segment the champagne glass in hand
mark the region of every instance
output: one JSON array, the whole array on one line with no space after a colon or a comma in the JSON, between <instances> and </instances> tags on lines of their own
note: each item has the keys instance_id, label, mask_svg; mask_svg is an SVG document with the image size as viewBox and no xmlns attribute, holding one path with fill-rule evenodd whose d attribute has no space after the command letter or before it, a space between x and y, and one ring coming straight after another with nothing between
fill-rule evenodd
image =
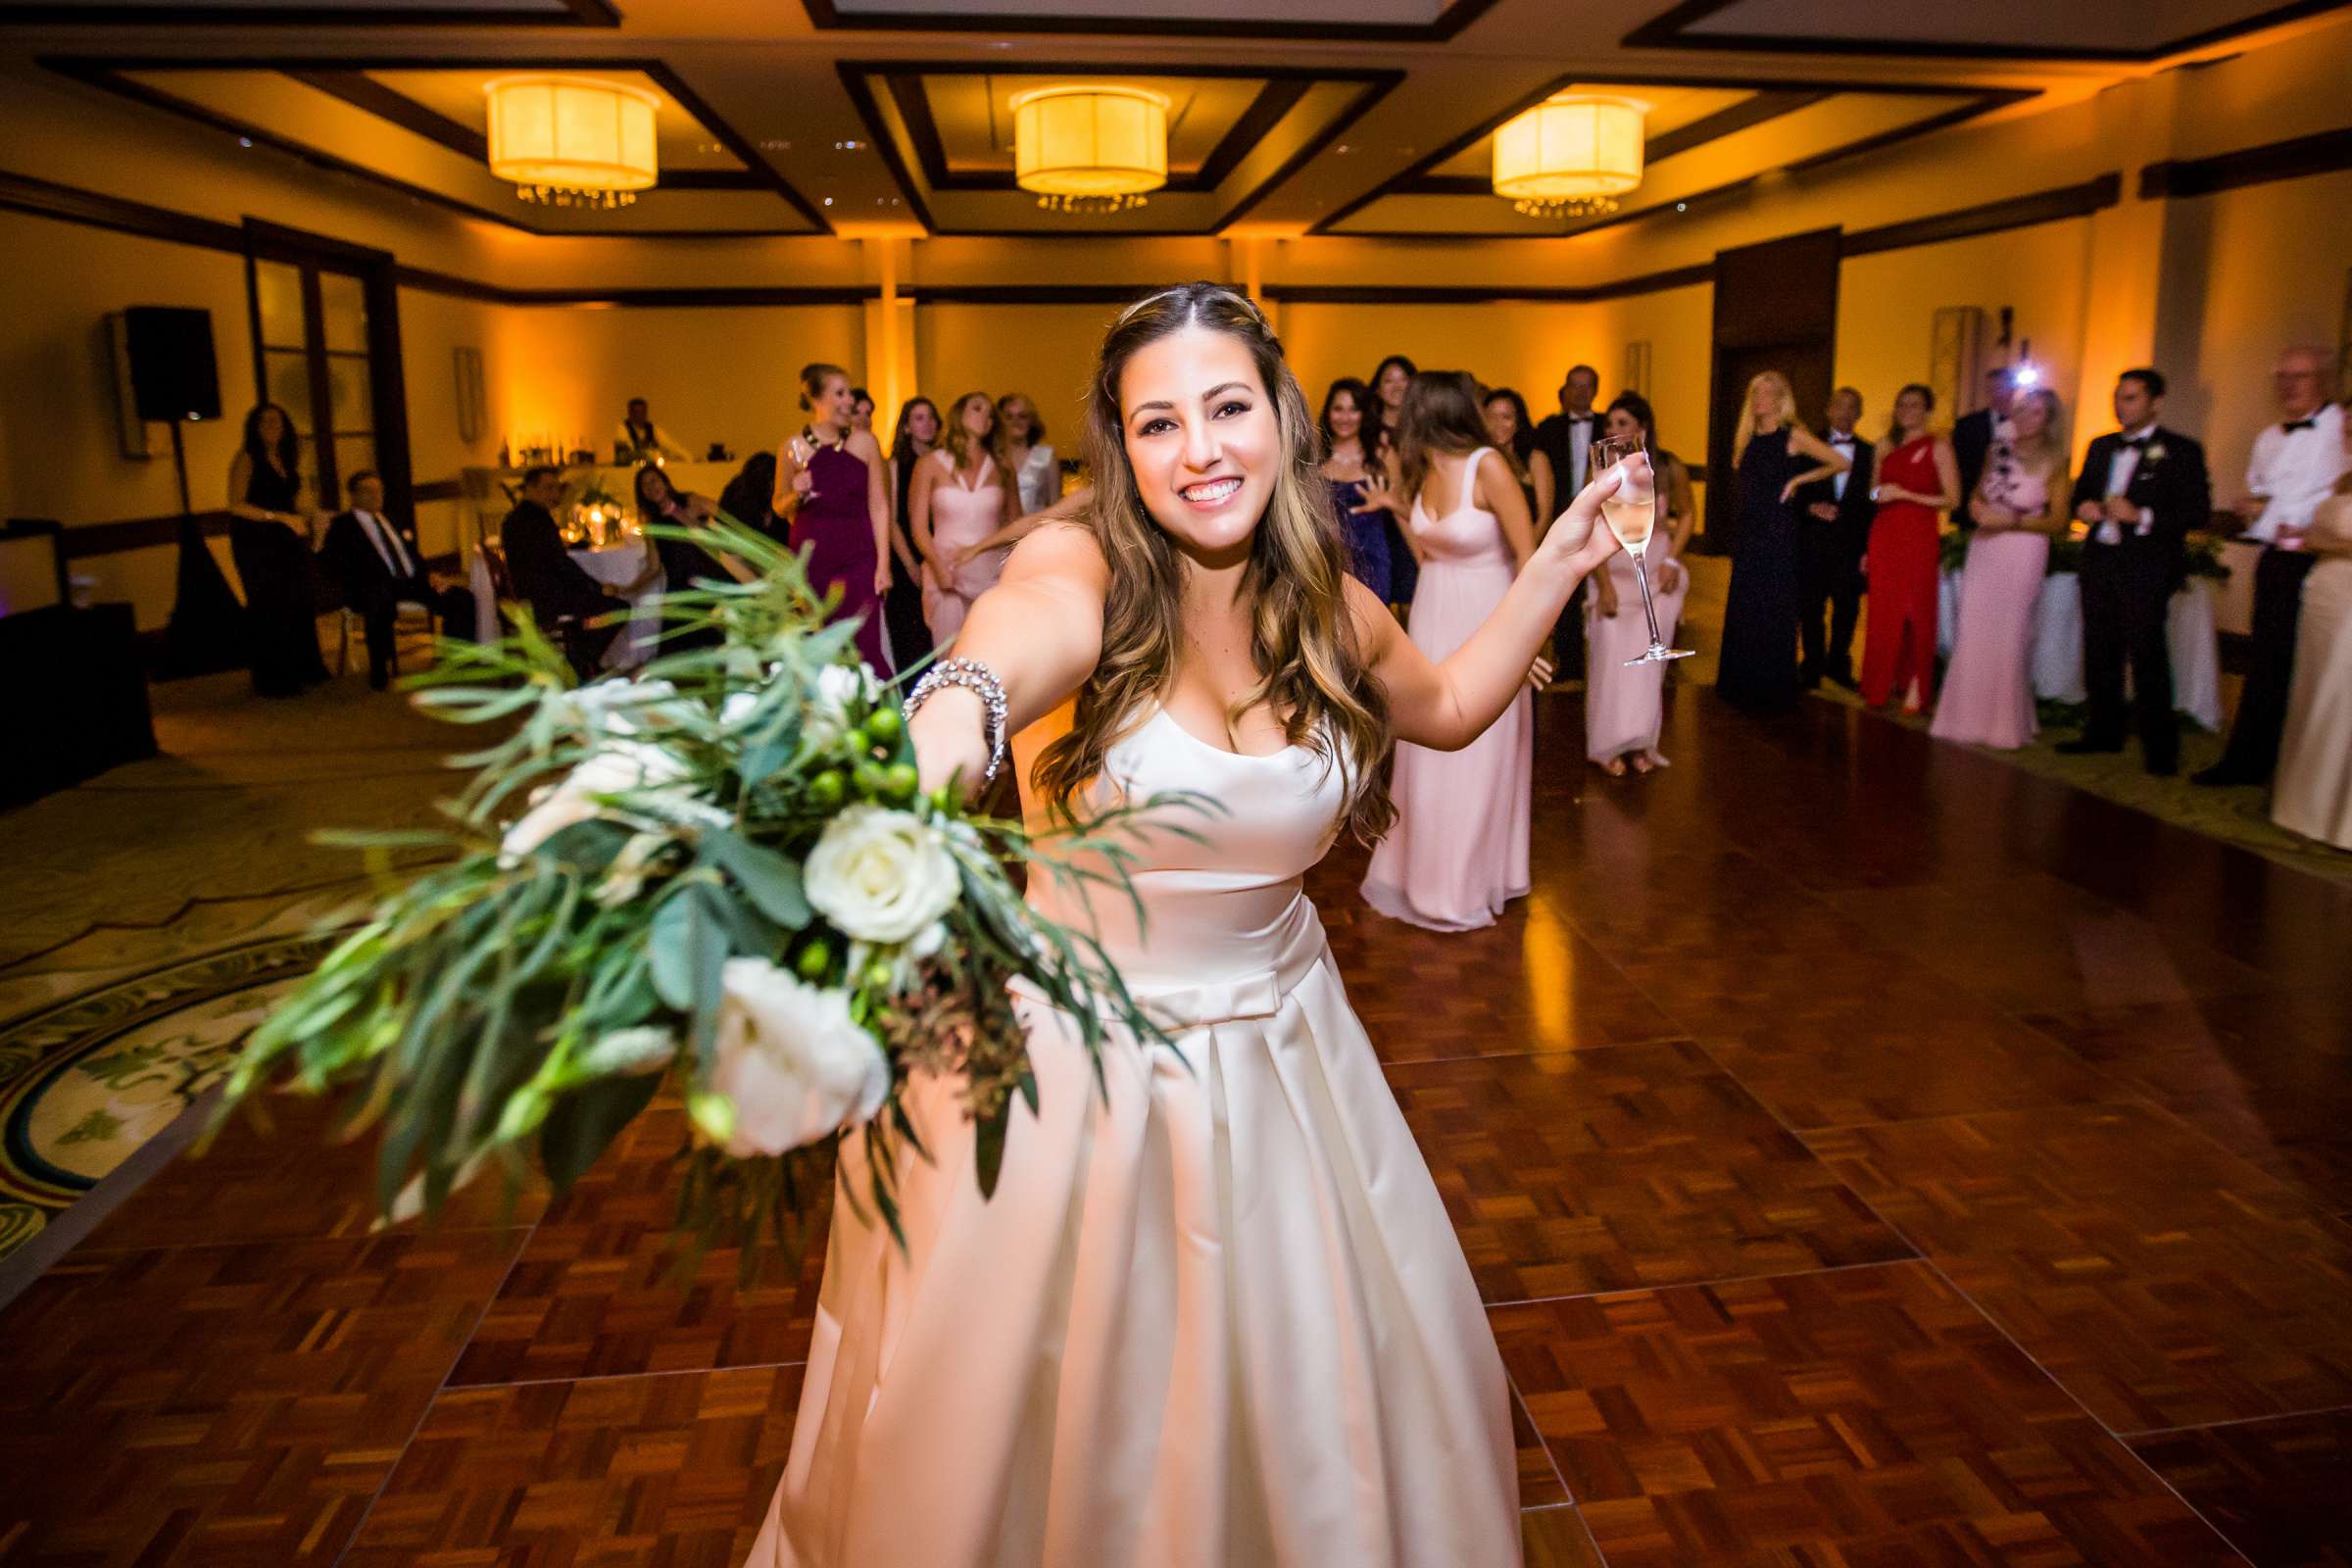
<instances>
[{"instance_id":1,"label":"champagne glass in hand","mask_svg":"<svg viewBox=\"0 0 2352 1568\"><path fill-rule=\"evenodd\" d=\"M1633 561L1650 634L1650 645L1641 656L1625 662L1628 666L1663 662L1690 656L1693 651L1666 648L1658 631L1643 556L1655 523L1654 478L1647 465L1628 466L1624 479L1602 504L1602 518ZM1606 437L1592 444L1591 472L1604 475L1609 467L1643 450L1640 437Z\"/></svg>"}]
</instances>

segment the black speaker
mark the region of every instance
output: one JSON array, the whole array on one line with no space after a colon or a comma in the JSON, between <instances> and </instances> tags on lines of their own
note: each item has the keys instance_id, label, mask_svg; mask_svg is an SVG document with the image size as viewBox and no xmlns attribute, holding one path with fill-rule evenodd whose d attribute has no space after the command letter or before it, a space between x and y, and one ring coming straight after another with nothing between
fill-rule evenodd
<instances>
[{"instance_id":1,"label":"black speaker","mask_svg":"<svg viewBox=\"0 0 2352 1568\"><path fill-rule=\"evenodd\" d=\"M218 372L209 311L201 308L132 307L123 310L124 337L138 417L143 420L168 421L220 418L220 411Z\"/></svg>"}]
</instances>

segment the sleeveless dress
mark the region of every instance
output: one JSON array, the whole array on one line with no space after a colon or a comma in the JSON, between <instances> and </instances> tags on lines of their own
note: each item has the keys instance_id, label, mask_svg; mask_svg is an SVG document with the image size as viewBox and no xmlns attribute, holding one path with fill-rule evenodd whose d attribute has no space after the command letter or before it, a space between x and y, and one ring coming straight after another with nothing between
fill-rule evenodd
<instances>
[{"instance_id":1,"label":"sleeveless dress","mask_svg":"<svg viewBox=\"0 0 2352 1568\"><path fill-rule=\"evenodd\" d=\"M1744 710L1766 711L1793 707L1800 694L1797 640L1800 572L1797 521L1780 493L1802 468L1802 454L1791 454L1788 427L1752 436L1738 465L1740 506L1738 529L1732 549L1733 571L1727 597L1717 681L1717 695Z\"/></svg>"},{"instance_id":2,"label":"sleeveless dress","mask_svg":"<svg viewBox=\"0 0 2352 1568\"><path fill-rule=\"evenodd\" d=\"M1465 749L1446 753L1399 742L1396 749L1392 788L1398 818L1374 851L1361 892L1379 913L1430 929L1452 932L1491 925L1508 901L1529 892L1533 730L1532 693L1523 686L1498 720ZM1460 468L1461 499L1445 517L1431 519L1416 495L1408 522L1425 555L1408 620L1408 635L1433 662L1457 650L1494 611L1513 581L1516 567L1495 516L1476 505L1475 478L1485 448L1474 451Z\"/></svg>"},{"instance_id":3,"label":"sleeveless dress","mask_svg":"<svg viewBox=\"0 0 2352 1568\"><path fill-rule=\"evenodd\" d=\"M2337 495L2320 504L2307 538L2328 551L2310 569L2303 583L2291 694L2273 797L2272 819L2282 828L2352 851L2352 497Z\"/></svg>"},{"instance_id":4,"label":"sleeveless dress","mask_svg":"<svg viewBox=\"0 0 2352 1568\"><path fill-rule=\"evenodd\" d=\"M933 1158L898 1162L907 1251L838 1200L785 1477L748 1560L751 1568L1509 1568L1520 1563L1516 1470L1504 1374L1477 1291L1440 1197L1347 996L1301 878L1335 840L1346 778L1305 747L1248 757L1205 744L1158 710L1112 747L1092 800L1196 789L1223 803L1221 815L1181 819L1203 836L1137 835L1142 924L1119 894L1097 896L1091 922L1053 878L1033 878L1031 902L1070 924L1091 924L1138 996L1163 1018L1177 1049L1140 1049L1114 1025L1098 1083L1073 1022L1033 996L1018 997L1041 1093L1036 1115L1015 1101L997 1193L984 1201L973 1177L973 1133L956 1085L918 1078L907 1106ZM843 1181L866 1180L862 1141L842 1144Z\"/></svg>"},{"instance_id":5,"label":"sleeveless dress","mask_svg":"<svg viewBox=\"0 0 2352 1568\"><path fill-rule=\"evenodd\" d=\"M2021 528L1987 531L1980 526L1970 537L1951 657L1931 729L1936 738L2014 751L2032 742L2037 729L2031 675L2034 615L2049 557L2049 536ZM1991 448L1980 491L1986 500L2033 517L2046 510L2049 498L2047 477L2026 470L2005 441Z\"/></svg>"},{"instance_id":6,"label":"sleeveless dress","mask_svg":"<svg viewBox=\"0 0 2352 1568\"><path fill-rule=\"evenodd\" d=\"M891 560L891 585L885 597L884 618L895 670L908 670L930 654L933 646L924 607L924 590L919 573L910 573L894 550ZM895 471L895 522L900 533L912 545L909 505L914 466L923 457L910 449L893 457Z\"/></svg>"},{"instance_id":7,"label":"sleeveless dress","mask_svg":"<svg viewBox=\"0 0 2352 1568\"><path fill-rule=\"evenodd\" d=\"M1934 685L1940 544L1937 514L1934 509L1910 500L1880 505L1872 523L1868 548L1869 608L1860 690L1864 703L1876 708L1907 692L1915 676L1924 691ZM1922 434L1890 452L1880 466L1878 481L1933 495L1940 486L1933 436Z\"/></svg>"},{"instance_id":8,"label":"sleeveless dress","mask_svg":"<svg viewBox=\"0 0 2352 1568\"><path fill-rule=\"evenodd\" d=\"M1384 603L1390 602L1392 569L1385 510L1363 508L1364 479L1330 479L1333 507L1347 550L1349 573L1370 588Z\"/></svg>"},{"instance_id":9,"label":"sleeveless dress","mask_svg":"<svg viewBox=\"0 0 2352 1568\"><path fill-rule=\"evenodd\" d=\"M1632 556L1620 550L1605 563L1619 611L1613 617L1601 615L1598 589L1588 591L1583 601L1586 619L1586 718L1588 759L1595 763L1654 750L1661 731L1665 663L1626 664L1648 649L1649 634ZM1672 593L1659 587L1661 565L1670 558L1661 546L1671 538L1662 517L1653 530L1645 563L1660 638L1671 646L1689 587L1688 570ZM1657 478L1660 497L1668 492L1664 460Z\"/></svg>"},{"instance_id":10,"label":"sleeveless dress","mask_svg":"<svg viewBox=\"0 0 2352 1568\"><path fill-rule=\"evenodd\" d=\"M812 547L808 568L811 585L820 596L837 583L843 591L831 620L862 617L855 638L861 658L880 676L888 677L893 668L885 647L881 604L873 583L877 562L869 513L867 465L845 449L819 445L808 460L812 493L792 520L790 548Z\"/></svg>"},{"instance_id":11,"label":"sleeveless dress","mask_svg":"<svg viewBox=\"0 0 2352 1568\"><path fill-rule=\"evenodd\" d=\"M956 469L955 458L942 447L932 455L944 471L931 490L931 529L935 551L965 551L1004 526L1004 492L999 481L994 459L985 455L979 475L968 486ZM962 559L952 579L925 592L925 616L935 646L950 643L967 616L971 604L998 581L1004 566L1005 551L994 550Z\"/></svg>"},{"instance_id":12,"label":"sleeveless dress","mask_svg":"<svg viewBox=\"0 0 2352 1568\"><path fill-rule=\"evenodd\" d=\"M296 696L307 686L327 680L317 633L318 605L309 546L304 536L282 523L239 517L230 519L230 551L243 588L248 657L255 692L270 697ZM298 506L300 479L295 473L282 474L267 462L255 461L242 501L269 511L291 514Z\"/></svg>"}]
</instances>

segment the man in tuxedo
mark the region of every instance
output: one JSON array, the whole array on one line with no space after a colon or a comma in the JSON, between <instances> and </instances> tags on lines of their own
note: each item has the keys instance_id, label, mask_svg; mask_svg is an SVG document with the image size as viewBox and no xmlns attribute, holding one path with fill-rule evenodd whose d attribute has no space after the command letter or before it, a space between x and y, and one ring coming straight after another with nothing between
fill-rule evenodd
<instances>
[{"instance_id":1,"label":"man in tuxedo","mask_svg":"<svg viewBox=\"0 0 2352 1568\"><path fill-rule=\"evenodd\" d=\"M1532 435L1535 449L1545 453L1554 476L1555 515L1575 498L1586 482L1592 443L1600 436L1605 422L1594 409L1599 383L1596 369L1581 363L1568 371L1558 392L1559 412L1541 420ZM1574 678L1583 668L1583 596L1587 588L1581 581L1571 596L1554 630L1554 663L1563 678ZM1544 517L1533 519L1539 534L1554 519Z\"/></svg>"},{"instance_id":2,"label":"man in tuxedo","mask_svg":"<svg viewBox=\"0 0 2352 1568\"><path fill-rule=\"evenodd\" d=\"M396 524L384 512L384 487L376 471L363 468L346 481L351 507L330 520L319 552L331 578L340 585L344 604L361 614L369 664L369 685L376 690L384 690L397 663L395 625L398 608L404 601L424 607L442 636L470 639L475 633L473 599L464 589L437 581L424 570L413 524Z\"/></svg>"},{"instance_id":3,"label":"man in tuxedo","mask_svg":"<svg viewBox=\"0 0 2352 1568\"><path fill-rule=\"evenodd\" d=\"M1955 524L1966 530L1977 526L1970 508L1980 478L2000 425L2008 418L2017 389L2013 372L2008 367L1994 367L1986 371L1984 383L1985 406L1962 417L1954 426L1952 440L1958 467L1960 503L1952 514Z\"/></svg>"},{"instance_id":4,"label":"man in tuxedo","mask_svg":"<svg viewBox=\"0 0 2352 1568\"><path fill-rule=\"evenodd\" d=\"M1858 390L1846 386L1834 393L1826 410L1827 442L1852 465L1851 468L1799 489L1794 499L1801 521L1800 637L1803 686L1813 690L1825 678L1850 691L1858 690L1851 663L1851 644L1864 589L1863 564L1873 509L1869 499L1875 449L1855 432L1864 408ZM1824 645L1824 609L1830 615L1826 652Z\"/></svg>"},{"instance_id":5,"label":"man in tuxedo","mask_svg":"<svg viewBox=\"0 0 2352 1568\"><path fill-rule=\"evenodd\" d=\"M623 419L615 426L615 450L622 463L634 464L650 461L687 461L690 454L652 419L648 400L639 397L628 400Z\"/></svg>"},{"instance_id":6,"label":"man in tuxedo","mask_svg":"<svg viewBox=\"0 0 2352 1568\"><path fill-rule=\"evenodd\" d=\"M539 625L559 632L576 669L585 679L600 667L604 654L620 629L619 624L596 625L590 623L620 607L602 584L569 557L553 514L565 486L560 469L541 464L524 472L518 501L502 524L502 547L514 593L530 608Z\"/></svg>"},{"instance_id":7,"label":"man in tuxedo","mask_svg":"<svg viewBox=\"0 0 2352 1568\"><path fill-rule=\"evenodd\" d=\"M2083 622L2083 658L2089 710L2083 733L2056 749L2070 755L2121 751L2125 740L2124 670L2128 660L2133 691L2133 714L2148 773L2171 776L2178 767L2178 736L2166 630L2169 602L2185 577L2185 534L2210 521L2211 492L2204 453L2197 441L2158 423L2167 382L2155 368L2124 371L2113 394L2120 430L2093 440L2073 492L2076 518L2088 528L2080 575Z\"/></svg>"},{"instance_id":8,"label":"man in tuxedo","mask_svg":"<svg viewBox=\"0 0 2352 1568\"><path fill-rule=\"evenodd\" d=\"M2231 508L2246 523L2242 536L2266 546L2255 566L2251 662L2222 760L2194 776L2193 783L2206 786L2268 785L2276 768L2292 688L2304 581L2315 558L2303 547L2304 535L2320 504L2331 494L2345 465L2342 432L2344 410L2327 401L2332 356L2320 348L2298 347L2281 355L2273 376L2280 419L2258 435L2248 469L2246 495Z\"/></svg>"}]
</instances>

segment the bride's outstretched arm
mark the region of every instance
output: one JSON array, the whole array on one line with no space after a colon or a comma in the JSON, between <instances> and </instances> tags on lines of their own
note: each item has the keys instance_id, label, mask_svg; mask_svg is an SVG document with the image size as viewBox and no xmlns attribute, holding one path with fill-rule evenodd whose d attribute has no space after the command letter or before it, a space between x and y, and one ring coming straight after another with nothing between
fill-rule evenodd
<instances>
[{"instance_id":1,"label":"bride's outstretched arm","mask_svg":"<svg viewBox=\"0 0 2352 1568\"><path fill-rule=\"evenodd\" d=\"M1437 750L1459 750L1495 722L1516 695L1577 583L1618 550L1618 542L1600 521L1600 504L1620 483L1614 467L1586 486L1548 529L1496 609L1461 648L1439 662L1428 659L1367 589L1349 579L1350 605L1376 673L1386 690L1397 739ZM1646 456L1638 455L1627 462L1646 465Z\"/></svg>"},{"instance_id":2,"label":"bride's outstretched arm","mask_svg":"<svg viewBox=\"0 0 2352 1568\"><path fill-rule=\"evenodd\" d=\"M1003 684L1009 709L1008 733L1016 733L1053 709L1084 682L1099 661L1108 572L1093 533L1081 526L1054 521L1038 528L1015 548L998 584L976 601L948 653L984 663ZM966 688L947 687L933 692L909 727L923 789L935 789L960 768L966 792L978 789L990 754L980 699Z\"/></svg>"}]
</instances>

